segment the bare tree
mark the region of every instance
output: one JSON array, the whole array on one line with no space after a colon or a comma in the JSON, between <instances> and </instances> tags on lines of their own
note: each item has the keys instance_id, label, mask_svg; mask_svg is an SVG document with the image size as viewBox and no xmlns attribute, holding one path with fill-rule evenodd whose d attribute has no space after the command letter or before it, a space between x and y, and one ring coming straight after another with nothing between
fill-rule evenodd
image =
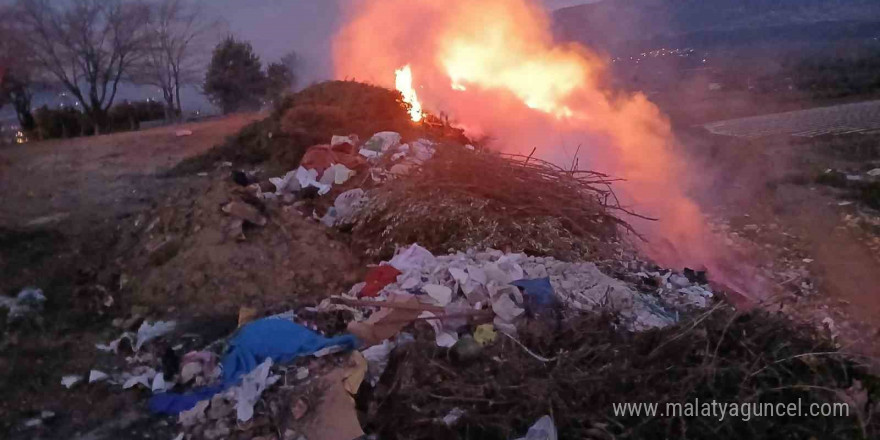
<instances>
[{"instance_id":1,"label":"bare tree","mask_svg":"<svg viewBox=\"0 0 880 440\"><path fill-rule=\"evenodd\" d=\"M147 33L149 43L144 57L132 72L132 77L134 82L156 86L162 91L166 109L166 119L171 119L182 114L180 95L181 86L199 83L208 57L204 54L209 53L206 45L209 39L214 38L220 22L208 18L200 2L193 0L159 0L152 10Z\"/></svg>"},{"instance_id":2,"label":"bare tree","mask_svg":"<svg viewBox=\"0 0 880 440\"><path fill-rule=\"evenodd\" d=\"M31 104L34 88L38 82L37 74L31 52L27 49L27 45L14 25L15 19L14 9L9 5L0 7L0 107L7 103L12 103L22 130L29 131L34 129L35 122L31 110Z\"/></svg>"},{"instance_id":3,"label":"bare tree","mask_svg":"<svg viewBox=\"0 0 880 440\"><path fill-rule=\"evenodd\" d=\"M70 0L64 3L67 7L59 7L59 2L47 0L19 0L17 5L20 15L19 24L36 61L47 72L80 102L86 115L94 126L96 134L108 123L107 113L116 96L119 84L127 70L144 52L146 23L149 16L149 9L146 4L136 1L108 0Z\"/></svg>"}]
</instances>

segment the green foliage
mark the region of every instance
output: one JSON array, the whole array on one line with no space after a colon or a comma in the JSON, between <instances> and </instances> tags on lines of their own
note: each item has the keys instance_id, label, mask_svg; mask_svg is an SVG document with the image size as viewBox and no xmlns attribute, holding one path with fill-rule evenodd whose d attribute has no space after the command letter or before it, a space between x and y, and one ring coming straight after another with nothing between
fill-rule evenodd
<instances>
[{"instance_id":1,"label":"green foliage","mask_svg":"<svg viewBox=\"0 0 880 440\"><path fill-rule=\"evenodd\" d=\"M328 143L333 135L356 134L364 139L379 131L397 131L406 138L415 135L419 129L411 122L398 92L376 86L350 81L329 81L311 86L295 94L288 94L278 101L269 117L246 127L237 135L228 139L226 143L215 147L203 155L188 159L176 167L172 174L183 174L207 169L220 161L231 161L237 164L253 164L268 161L280 172L289 170L297 166L307 148L316 144Z\"/></svg>"},{"instance_id":2,"label":"green foliage","mask_svg":"<svg viewBox=\"0 0 880 440\"><path fill-rule=\"evenodd\" d=\"M880 68L880 49L859 51L832 56L814 57L788 62L786 67L788 76L792 78L794 87L800 90L808 92L815 98L824 99L880 93L880 75L876 75Z\"/></svg>"},{"instance_id":3,"label":"green foliage","mask_svg":"<svg viewBox=\"0 0 880 440\"><path fill-rule=\"evenodd\" d=\"M44 140L58 138L67 138L93 134L94 127L84 113L72 107L53 109L43 105L34 112L34 128L37 138ZM140 122L162 119L164 115L163 105L157 101L142 101L130 102L126 101L115 106L108 112L110 131L118 132L138 129Z\"/></svg>"},{"instance_id":4,"label":"green foliage","mask_svg":"<svg viewBox=\"0 0 880 440\"><path fill-rule=\"evenodd\" d=\"M111 130L115 131L137 130L140 122L163 119L165 115L163 104L158 101L149 100L147 101L124 102L116 105L109 111L109 115Z\"/></svg>"},{"instance_id":5,"label":"green foliage","mask_svg":"<svg viewBox=\"0 0 880 440\"><path fill-rule=\"evenodd\" d=\"M230 36L217 45L213 53L212 59L205 78L204 91L212 103L221 108L224 115L241 110L251 110L258 109L261 105L260 99L265 95L267 84L266 77L262 70L260 58L254 53L251 43L238 41Z\"/></svg>"},{"instance_id":6,"label":"green foliage","mask_svg":"<svg viewBox=\"0 0 880 440\"><path fill-rule=\"evenodd\" d=\"M52 109L46 106L42 106L34 112L37 136L41 139L64 138L74 137L89 134L91 129L91 124L87 123L85 115L81 112L71 107L67 107L56 109Z\"/></svg>"},{"instance_id":7,"label":"green foliage","mask_svg":"<svg viewBox=\"0 0 880 440\"><path fill-rule=\"evenodd\" d=\"M266 75L267 79L266 86L266 99L272 102L276 102L282 98L291 88L294 85L295 79L293 72L288 66L282 63L272 63L267 68Z\"/></svg>"}]
</instances>

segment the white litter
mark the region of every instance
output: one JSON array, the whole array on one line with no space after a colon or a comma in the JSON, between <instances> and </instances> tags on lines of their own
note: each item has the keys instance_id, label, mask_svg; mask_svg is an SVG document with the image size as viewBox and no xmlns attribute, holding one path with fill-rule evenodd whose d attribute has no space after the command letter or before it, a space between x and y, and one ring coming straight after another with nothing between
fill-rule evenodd
<instances>
[{"instance_id":1,"label":"white litter","mask_svg":"<svg viewBox=\"0 0 880 440\"><path fill-rule=\"evenodd\" d=\"M436 344L440 347L448 348L453 346L458 340L458 335L455 331L444 329L442 319L427 319L427 321L435 331ZM434 318L437 316L433 313L428 311L423 311L419 316L420 319L430 318Z\"/></svg>"},{"instance_id":2,"label":"white litter","mask_svg":"<svg viewBox=\"0 0 880 440\"><path fill-rule=\"evenodd\" d=\"M146 321L143 321L137 332L135 345L133 346L135 352L139 351L144 344L152 340L171 332L175 329L176 325L175 321L158 321L152 324L151 324Z\"/></svg>"},{"instance_id":3,"label":"white litter","mask_svg":"<svg viewBox=\"0 0 880 440\"><path fill-rule=\"evenodd\" d=\"M315 187L318 188L318 194L323 195L329 192L332 186L324 184L317 181L318 170L311 169L313 170L308 170L301 166L295 171L294 177L298 182L301 188Z\"/></svg>"},{"instance_id":4,"label":"white litter","mask_svg":"<svg viewBox=\"0 0 880 440\"><path fill-rule=\"evenodd\" d=\"M422 287L422 289L425 293L434 300L434 303L439 306L444 307L450 304L452 300L452 289L443 285L431 284L427 284Z\"/></svg>"},{"instance_id":5,"label":"white litter","mask_svg":"<svg viewBox=\"0 0 880 440\"><path fill-rule=\"evenodd\" d=\"M137 369L136 373L127 378L123 384L123 389L129 389L139 384L146 388L151 388L151 380L153 380L157 374L153 368L146 367Z\"/></svg>"},{"instance_id":6,"label":"white litter","mask_svg":"<svg viewBox=\"0 0 880 440\"><path fill-rule=\"evenodd\" d=\"M190 427L205 420L205 411L208 407L210 403L209 398L204 400L200 401L192 408L181 412L178 417L178 422L185 427Z\"/></svg>"},{"instance_id":7,"label":"white litter","mask_svg":"<svg viewBox=\"0 0 880 440\"><path fill-rule=\"evenodd\" d=\"M194 133L191 130L183 129L175 131L175 136L177 137L181 137L190 136Z\"/></svg>"},{"instance_id":8,"label":"white litter","mask_svg":"<svg viewBox=\"0 0 880 440\"><path fill-rule=\"evenodd\" d=\"M335 223L337 224L350 222L364 204L366 200L364 191L360 188L356 188L351 190L344 192L338 196L334 202L335 214L336 214Z\"/></svg>"},{"instance_id":9,"label":"white litter","mask_svg":"<svg viewBox=\"0 0 880 440\"><path fill-rule=\"evenodd\" d=\"M297 177L298 169L287 172L283 177L275 177L269 178L269 182L273 184L276 188L275 195L279 196L296 192L302 189L300 182Z\"/></svg>"},{"instance_id":10,"label":"white litter","mask_svg":"<svg viewBox=\"0 0 880 440\"><path fill-rule=\"evenodd\" d=\"M347 143L353 146L357 145L359 141L359 137L355 134L349 136L333 135L331 138L331 144L330 142L331 147Z\"/></svg>"},{"instance_id":11,"label":"white litter","mask_svg":"<svg viewBox=\"0 0 880 440\"><path fill-rule=\"evenodd\" d=\"M417 244L414 244L396 255L389 261L389 264L404 273L410 270L421 270L423 267L433 265L436 259L431 252Z\"/></svg>"},{"instance_id":12,"label":"white litter","mask_svg":"<svg viewBox=\"0 0 880 440\"><path fill-rule=\"evenodd\" d=\"M515 440L557 440L558 438L556 427L551 417L546 415L536 421L529 429L525 437L519 438Z\"/></svg>"},{"instance_id":13,"label":"white litter","mask_svg":"<svg viewBox=\"0 0 880 440\"><path fill-rule=\"evenodd\" d=\"M302 380L307 379L310 373L309 369L306 367L299 367L296 372L295 376L296 380Z\"/></svg>"},{"instance_id":14,"label":"white litter","mask_svg":"<svg viewBox=\"0 0 880 440\"><path fill-rule=\"evenodd\" d=\"M105 380L109 378L109 375L105 373L98 370L91 370L90 373L88 381L89 383L93 383Z\"/></svg>"},{"instance_id":15,"label":"white litter","mask_svg":"<svg viewBox=\"0 0 880 440\"><path fill-rule=\"evenodd\" d=\"M367 158L373 158L378 157L380 153L378 152L362 148L362 149L359 150L359 154Z\"/></svg>"},{"instance_id":16,"label":"white litter","mask_svg":"<svg viewBox=\"0 0 880 440\"><path fill-rule=\"evenodd\" d=\"M381 344L372 346L366 349L361 352L368 363L367 379L371 385L375 387L388 364L389 357L392 350L396 347L396 343L386 340Z\"/></svg>"},{"instance_id":17,"label":"white litter","mask_svg":"<svg viewBox=\"0 0 880 440\"><path fill-rule=\"evenodd\" d=\"M364 144L363 148L375 152L385 152L399 145L401 140L401 134L394 132L380 132L375 134Z\"/></svg>"},{"instance_id":18,"label":"white litter","mask_svg":"<svg viewBox=\"0 0 880 440\"><path fill-rule=\"evenodd\" d=\"M492 309L496 316L506 322L513 322L515 318L521 315L525 312L525 309L518 306L508 294L501 294L492 303Z\"/></svg>"},{"instance_id":19,"label":"white litter","mask_svg":"<svg viewBox=\"0 0 880 440\"><path fill-rule=\"evenodd\" d=\"M410 144L411 156L416 163L421 163L432 158L436 151L431 141L423 139L420 139Z\"/></svg>"},{"instance_id":20,"label":"white litter","mask_svg":"<svg viewBox=\"0 0 880 440\"><path fill-rule=\"evenodd\" d=\"M660 298L635 291L624 282L605 275L593 263L560 261L550 257L532 257L522 254L506 254L501 251L490 249L484 251L470 250L447 255L435 256L417 243L401 250L387 263L403 272L395 281L384 287L379 296L402 291L423 290L434 304L446 305L462 300L473 308L484 308L488 304L496 314L495 322L499 330L512 335L516 334L514 322L524 315L525 304L520 290L509 283L513 281L548 277L559 302L568 309L578 312L591 312L608 311L617 314L629 330L638 331L664 327L677 322L679 311L691 307L707 307L713 295L710 290L693 284L679 289L666 291ZM457 334L443 327L438 320L428 320L435 330L439 344L447 346L457 341ZM674 279L679 284L684 284L685 279ZM447 288L450 293L447 301Z\"/></svg>"},{"instance_id":21,"label":"white litter","mask_svg":"<svg viewBox=\"0 0 880 440\"><path fill-rule=\"evenodd\" d=\"M106 352L118 353L118 349L120 344L122 340L129 340L130 344L135 335L130 332L124 332L118 339L114 340L107 344L96 344L95 346L98 350Z\"/></svg>"},{"instance_id":22,"label":"white litter","mask_svg":"<svg viewBox=\"0 0 880 440\"><path fill-rule=\"evenodd\" d=\"M447 426L453 426L466 412L460 408L456 407L450 410L448 414L442 418L442 422Z\"/></svg>"},{"instance_id":23,"label":"white litter","mask_svg":"<svg viewBox=\"0 0 880 440\"><path fill-rule=\"evenodd\" d=\"M157 373L154 377L152 384L151 389L153 393L160 393L166 391L166 383L164 379L164 373Z\"/></svg>"},{"instance_id":24,"label":"white litter","mask_svg":"<svg viewBox=\"0 0 880 440\"><path fill-rule=\"evenodd\" d=\"M349 180L353 175L354 177L355 172L342 164L334 164L324 172L332 170L334 177L333 184L339 185L343 184Z\"/></svg>"},{"instance_id":25,"label":"white litter","mask_svg":"<svg viewBox=\"0 0 880 440\"><path fill-rule=\"evenodd\" d=\"M76 375L68 375L61 378L61 383L64 387L68 389L72 388L75 384L79 382L83 379L82 376Z\"/></svg>"},{"instance_id":26,"label":"white litter","mask_svg":"<svg viewBox=\"0 0 880 440\"><path fill-rule=\"evenodd\" d=\"M248 421L252 419L254 412L254 406L265 389L275 383L280 378L276 376L269 377L270 370L273 363L272 358L267 358L264 362L259 365L252 371L242 377L242 383L233 389L234 398L236 402L237 417L239 421Z\"/></svg>"}]
</instances>

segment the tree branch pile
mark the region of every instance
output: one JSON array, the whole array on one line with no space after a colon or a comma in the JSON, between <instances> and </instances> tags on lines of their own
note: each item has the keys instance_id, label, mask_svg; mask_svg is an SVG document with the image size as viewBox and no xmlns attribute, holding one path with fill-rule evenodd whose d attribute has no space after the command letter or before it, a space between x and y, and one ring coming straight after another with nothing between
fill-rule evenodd
<instances>
[{"instance_id":1,"label":"tree branch pile","mask_svg":"<svg viewBox=\"0 0 880 440\"><path fill-rule=\"evenodd\" d=\"M451 249L482 248L488 247L516 252L524 251L534 255L548 255L565 259L592 256L606 250L621 239L621 231L635 232L621 216L634 214L620 206L611 188L612 179L600 173L583 170L567 170L550 163L530 157L473 151L457 146L440 146L435 156L417 171L381 186L370 193L370 204L359 214L354 227L354 240L366 248L369 255L384 258L391 256L395 247L416 242L434 252L445 253Z\"/></svg>"},{"instance_id":2,"label":"tree branch pile","mask_svg":"<svg viewBox=\"0 0 880 440\"><path fill-rule=\"evenodd\" d=\"M866 369L835 349L827 338L778 316L760 312L740 314L718 306L679 325L649 332L629 333L614 325L614 317L583 315L558 324L559 332L521 332L520 344L502 334L473 361L464 365L425 337L395 352L377 387L358 396L366 416L362 426L384 439L442 438L497 439L521 437L535 420L544 415L553 417L561 439L662 439L825 438L848 439L876 438L879 429L870 416L876 412L877 385ZM684 405L679 416L664 413L667 403L713 403L758 404L801 404L805 413L812 404L847 404L850 415L834 417L768 417L767 412L735 415L684 414ZM614 403L659 403L657 415L624 415L614 412ZM447 425L442 419L456 407L463 415L455 422ZM522 347L551 360L540 360Z\"/></svg>"}]
</instances>

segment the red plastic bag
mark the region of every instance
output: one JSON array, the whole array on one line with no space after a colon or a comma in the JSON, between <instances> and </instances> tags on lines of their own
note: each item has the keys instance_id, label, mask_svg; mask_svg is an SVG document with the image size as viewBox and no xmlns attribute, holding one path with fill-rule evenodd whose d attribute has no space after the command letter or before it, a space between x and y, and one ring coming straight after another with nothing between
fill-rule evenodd
<instances>
[{"instance_id":1,"label":"red plastic bag","mask_svg":"<svg viewBox=\"0 0 880 440\"><path fill-rule=\"evenodd\" d=\"M396 281L398 275L402 273L391 265L383 265L374 268L367 274L365 280L366 284L359 294L359 297L376 297L383 288L389 284Z\"/></svg>"}]
</instances>

